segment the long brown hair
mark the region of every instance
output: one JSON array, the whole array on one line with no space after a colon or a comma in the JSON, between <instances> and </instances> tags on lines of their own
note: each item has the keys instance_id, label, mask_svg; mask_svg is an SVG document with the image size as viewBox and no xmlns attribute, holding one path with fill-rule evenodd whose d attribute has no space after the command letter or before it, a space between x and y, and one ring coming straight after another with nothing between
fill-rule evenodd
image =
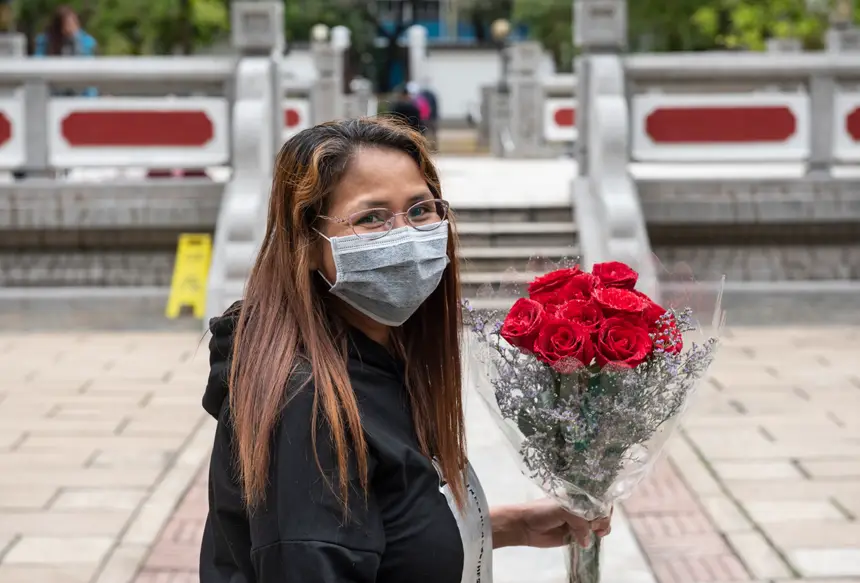
<instances>
[{"instance_id":1,"label":"long brown hair","mask_svg":"<svg viewBox=\"0 0 860 583\"><path fill-rule=\"evenodd\" d=\"M349 491L348 452L355 452L361 483L366 494L368 485L367 451L356 399L347 373L344 325L328 306L332 299L311 269L311 254L320 241L314 229L320 215L325 214L331 192L345 174L354 155L362 147L386 148L406 153L416 162L434 196L441 199L439 178L422 135L391 119L366 118L326 123L298 133L284 145L277 156L264 241L248 280L236 330L230 379L230 404L237 448L238 468L247 505L252 509L264 500L270 462L271 437L288 398L287 385L301 359L310 363L315 389L312 427L316 429L318 414L322 412L330 429L338 464L339 497L345 502ZM418 440L425 455L436 457L459 505L465 504L464 470L466 459L462 398L460 348L461 321L456 232L452 221L448 246L450 262L439 286L407 322L394 332L405 366L407 387ZM433 338L435 342L422 342L423 338Z\"/></svg>"}]
</instances>

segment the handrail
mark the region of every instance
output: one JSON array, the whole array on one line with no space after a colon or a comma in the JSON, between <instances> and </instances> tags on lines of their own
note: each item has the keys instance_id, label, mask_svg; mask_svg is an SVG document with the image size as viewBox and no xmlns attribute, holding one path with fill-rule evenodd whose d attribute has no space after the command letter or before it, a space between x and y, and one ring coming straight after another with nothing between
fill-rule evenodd
<instances>
[{"instance_id":1,"label":"handrail","mask_svg":"<svg viewBox=\"0 0 860 583\"><path fill-rule=\"evenodd\" d=\"M108 82L170 82L191 83L228 81L234 77L238 59L230 57L102 57L73 59L57 57L9 59L0 59L0 82L13 83L36 81L51 83L89 83L96 84Z\"/></svg>"},{"instance_id":2,"label":"handrail","mask_svg":"<svg viewBox=\"0 0 860 583\"><path fill-rule=\"evenodd\" d=\"M814 74L860 77L860 61L854 53L795 53L787 54L739 52L636 54L623 57L625 73L634 81L653 80L659 81L697 79L772 79L777 78L796 79Z\"/></svg>"}]
</instances>

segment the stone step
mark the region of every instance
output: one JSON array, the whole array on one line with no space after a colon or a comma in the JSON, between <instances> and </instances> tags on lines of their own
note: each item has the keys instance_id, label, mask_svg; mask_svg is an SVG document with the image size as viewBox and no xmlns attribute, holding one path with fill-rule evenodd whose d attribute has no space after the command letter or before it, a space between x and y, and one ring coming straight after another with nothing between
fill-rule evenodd
<instances>
[{"instance_id":1,"label":"stone step","mask_svg":"<svg viewBox=\"0 0 860 583\"><path fill-rule=\"evenodd\" d=\"M521 271L532 271L536 269L542 269L550 262L556 263L563 259L578 259L581 253L579 247L571 245L565 246L541 247L533 245L516 247L461 247L459 255L461 259L461 267L464 272L502 272L511 268Z\"/></svg>"},{"instance_id":2,"label":"stone step","mask_svg":"<svg viewBox=\"0 0 860 583\"><path fill-rule=\"evenodd\" d=\"M494 208L490 204L486 206L458 207L452 205L452 213L457 222L459 227L471 222L500 223L574 223L574 212L571 206L567 206L527 207L520 205L509 207L499 206Z\"/></svg>"},{"instance_id":3,"label":"stone step","mask_svg":"<svg viewBox=\"0 0 860 583\"><path fill-rule=\"evenodd\" d=\"M563 247L575 244L577 231L575 224L571 221L557 222L473 222L465 221L458 224L457 228L462 248L481 247L517 247L522 246Z\"/></svg>"}]
</instances>

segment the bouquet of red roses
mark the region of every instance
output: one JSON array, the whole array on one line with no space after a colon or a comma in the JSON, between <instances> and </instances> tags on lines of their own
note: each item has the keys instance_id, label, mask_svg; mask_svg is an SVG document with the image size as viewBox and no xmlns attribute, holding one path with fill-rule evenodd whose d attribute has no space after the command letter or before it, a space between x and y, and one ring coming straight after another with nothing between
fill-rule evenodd
<instances>
[{"instance_id":1,"label":"bouquet of red roses","mask_svg":"<svg viewBox=\"0 0 860 583\"><path fill-rule=\"evenodd\" d=\"M575 265L557 269L533 280L528 287L528 297L520 298L507 313L473 308L467 301L464 319L481 345L486 375L476 380L476 389L486 398L509 439L518 450L525 473L546 492L589 521L609 514L614 502L627 497L653 465L695 387L711 363L718 343L716 335L685 347L685 335L699 329L689 308L665 308L635 289L638 273L621 262L595 264L590 274ZM576 549L571 558L571 580L578 583L599 582L599 545L596 539L589 549ZM723 321L718 299L713 321L717 332Z\"/></svg>"}]
</instances>

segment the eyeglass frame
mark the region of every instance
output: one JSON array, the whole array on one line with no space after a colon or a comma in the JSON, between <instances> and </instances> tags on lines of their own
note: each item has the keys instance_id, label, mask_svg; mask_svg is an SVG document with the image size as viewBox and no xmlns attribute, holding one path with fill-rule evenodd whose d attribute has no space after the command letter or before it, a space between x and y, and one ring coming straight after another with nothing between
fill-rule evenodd
<instances>
[{"instance_id":1,"label":"eyeglass frame","mask_svg":"<svg viewBox=\"0 0 860 583\"><path fill-rule=\"evenodd\" d=\"M332 217L324 215L318 215L318 218L334 222L340 224L347 224L350 228L355 236L367 240L374 240L381 239L393 230L397 217L402 216L406 217L407 226L419 231L432 231L438 228L445 222L450 212L450 203L444 199L438 198L433 198L416 202L405 211L397 213L393 213L390 209L379 207L362 210L351 213L347 218L339 217ZM391 218L383 224L390 225L387 229L383 230L379 236L375 237L367 237L367 232L363 235L358 233L350 218L360 214L368 213L373 211L386 211L392 214ZM411 209L419 205L428 203L429 202L443 206L445 210L444 214L438 222L433 224L433 228L422 229L415 226L409 219L408 214Z\"/></svg>"}]
</instances>

